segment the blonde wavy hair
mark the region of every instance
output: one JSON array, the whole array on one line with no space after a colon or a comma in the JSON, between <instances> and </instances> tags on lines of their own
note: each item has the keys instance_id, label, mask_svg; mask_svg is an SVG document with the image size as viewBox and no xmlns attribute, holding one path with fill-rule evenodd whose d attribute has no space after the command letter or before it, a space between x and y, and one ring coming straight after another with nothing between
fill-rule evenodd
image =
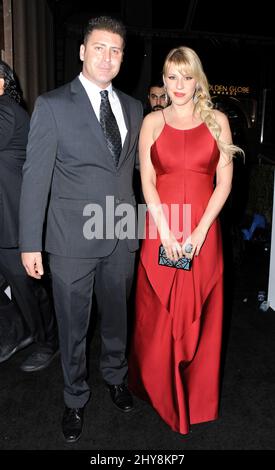
<instances>
[{"instance_id":1,"label":"blonde wavy hair","mask_svg":"<svg viewBox=\"0 0 275 470\"><path fill-rule=\"evenodd\" d=\"M210 97L208 80L204 72L202 64L197 54L190 48L185 46L181 46L171 50L166 57L163 68L163 73L164 77L168 75L168 70L171 64L177 67L178 71L183 74L190 74L197 82L197 84L193 99L195 104L194 109L194 114L199 115L215 139L220 151L227 155L230 162L236 153L244 154L242 149L232 143L228 144L220 140L221 128L216 119L213 110L213 104Z\"/></svg>"}]
</instances>

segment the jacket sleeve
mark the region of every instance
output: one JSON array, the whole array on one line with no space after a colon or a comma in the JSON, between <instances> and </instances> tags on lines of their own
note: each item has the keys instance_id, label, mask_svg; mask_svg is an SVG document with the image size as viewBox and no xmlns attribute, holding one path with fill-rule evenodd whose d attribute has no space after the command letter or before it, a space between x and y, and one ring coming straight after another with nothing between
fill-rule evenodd
<instances>
[{"instance_id":1,"label":"jacket sleeve","mask_svg":"<svg viewBox=\"0 0 275 470\"><path fill-rule=\"evenodd\" d=\"M6 106L2 105L0 105L0 150L1 150L5 149L8 145L13 135L15 124L15 117L12 109Z\"/></svg>"},{"instance_id":2,"label":"jacket sleeve","mask_svg":"<svg viewBox=\"0 0 275 470\"><path fill-rule=\"evenodd\" d=\"M42 96L37 99L31 121L27 149L27 154L25 163L23 167L23 178L20 203L19 228L19 237L20 251L25 252L31 252L42 251L43 229L49 195L56 156L57 146L57 134L56 123L52 109L46 98Z\"/></svg>"}]
</instances>

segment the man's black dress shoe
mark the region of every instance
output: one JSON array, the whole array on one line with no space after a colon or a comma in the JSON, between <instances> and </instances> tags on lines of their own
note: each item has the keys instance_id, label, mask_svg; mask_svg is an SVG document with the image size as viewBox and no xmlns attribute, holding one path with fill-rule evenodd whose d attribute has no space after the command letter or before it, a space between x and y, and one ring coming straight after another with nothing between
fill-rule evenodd
<instances>
[{"instance_id":1,"label":"man's black dress shoe","mask_svg":"<svg viewBox=\"0 0 275 470\"><path fill-rule=\"evenodd\" d=\"M133 400L132 396L129 391L127 385L124 383L117 385L106 384L110 392L111 398L115 406L120 410L124 412L128 412L132 411L133 407Z\"/></svg>"},{"instance_id":2,"label":"man's black dress shoe","mask_svg":"<svg viewBox=\"0 0 275 470\"><path fill-rule=\"evenodd\" d=\"M15 344L5 344L0 347L0 363L5 361L7 360L14 354L20 350L28 346L35 341L33 337L28 337Z\"/></svg>"},{"instance_id":3,"label":"man's black dress shoe","mask_svg":"<svg viewBox=\"0 0 275 470\"><path fill-rule=\"evenodd\" d=\"M57 355L59 351L55 351L35 351L24 361L20 367L21 370L25 372L30 372L42 370L49 366L49 365Z\"/></svg>"},{"instance_id":4,"label":"man's black dress shoe","mask_svg":"<svg viewBox=\"0 0 275 470\"><path fill-rule=\"evenodd\" d=\"M65 440L69 443L73 443L79 440L82 432L83 424L83 420L84 408L71 408L65 407L65 409L62 421L62 429Z\"/></svg>"}]
</instances>

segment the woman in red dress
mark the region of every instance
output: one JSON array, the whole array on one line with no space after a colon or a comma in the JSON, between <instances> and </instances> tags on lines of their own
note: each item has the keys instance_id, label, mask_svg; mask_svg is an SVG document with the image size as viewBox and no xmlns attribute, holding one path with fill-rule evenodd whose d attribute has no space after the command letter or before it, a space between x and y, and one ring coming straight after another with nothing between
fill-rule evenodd
<instances>
[{"instance_id":1,"label":"woman in red dress","mask_svg":"<svg viewBox=\"0 0 275 470\"><path fill-rule=\"evenodd\" d=\"M173 430L183 434L188 433L190 424L214 420L218 417L220 359L222 330L223 270L221 233L217 217L230 193L233 167L232 160L234 153L242 151L232 143L228 119L223 113L213 109L209 93L208 83L199 58L191 48L180 47L170 51L165 61L163 75L164 83L172 104L165 109L151 113L144 120L140 137L140 158L143 193L148 207L145 232L138 272L135 324L129 361L129 386L136 395L150 403L164 420ZM190 271L158 265L158 255L160 243L164 247L167 257L174 262L183 256L193 258Z\"/></svg>"}]
</instances>

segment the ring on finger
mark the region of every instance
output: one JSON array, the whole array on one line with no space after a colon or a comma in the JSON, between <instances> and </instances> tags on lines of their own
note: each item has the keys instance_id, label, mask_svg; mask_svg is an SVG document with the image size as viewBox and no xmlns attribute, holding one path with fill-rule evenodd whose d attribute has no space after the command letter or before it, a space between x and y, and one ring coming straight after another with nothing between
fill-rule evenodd
<instances>
[{"instance_id":1,"label":"ring on finger","mask_svg":"<svg viewBox=\"0 0 275 470\"><path fill-rule=\"evenodd\" d=\"M190 243L188 243L185 247L185 249L184 249L186 253L191 253L193 249L193 245Z\"/></svg>"}]
</instances>

